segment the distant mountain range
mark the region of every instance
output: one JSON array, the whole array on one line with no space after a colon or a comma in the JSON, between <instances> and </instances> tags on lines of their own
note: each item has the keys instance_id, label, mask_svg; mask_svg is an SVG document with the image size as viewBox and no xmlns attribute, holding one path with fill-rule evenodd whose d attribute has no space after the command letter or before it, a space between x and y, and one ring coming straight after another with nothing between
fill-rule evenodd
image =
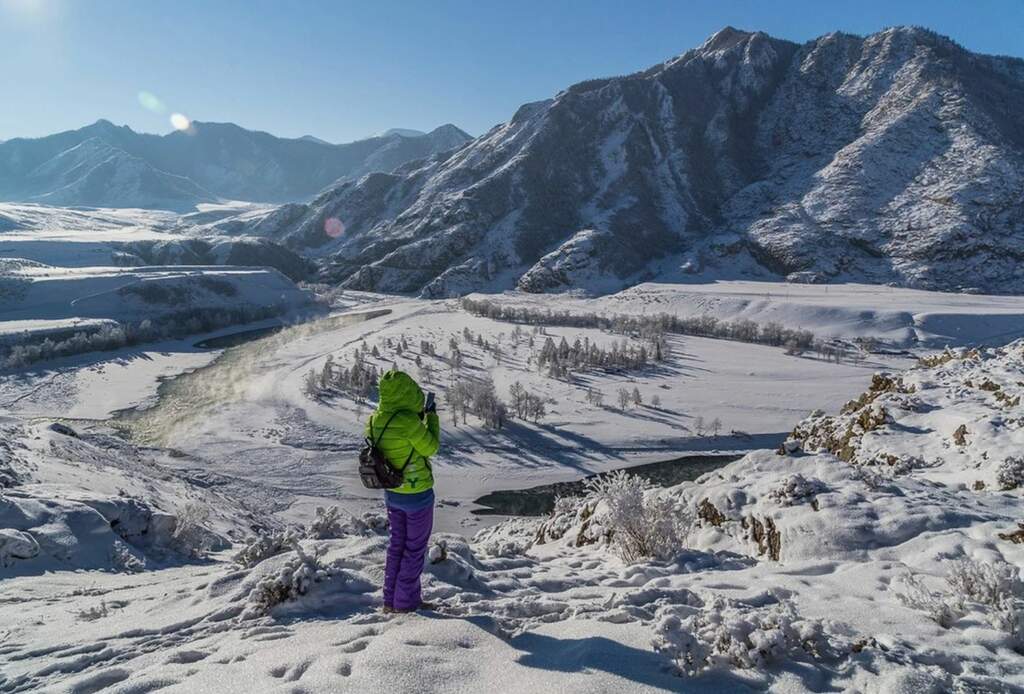
<instances>
[{"instance_id":1,"label":"distant mountain range","mask_svg":"<svg viewBox=\"0 0 1024 694\"><path fill-rule=\"evenodd\" d=\"M444 125L428 133L411 136L397 132L346 144L333 145L311 136L291 140L229 124L194 122L188 132L178 131L163 136L144 134L101 120L89 126L37 139L16 138L0 143L0 200L43 203L64 206L135 207L177 210L189 210L199 203L224 199L260 202L288 202L308 199L326 187L357 178L373 171L387 172L407 162L458 147L471 138L454 125Z\"/></svg>"},{"instance_id":2,"label":"distant mountain range","mask_svg":"<svg viewBox=\"0 0 1024 694\"><path fill-rule=\"evenodd\" d=\"M323 277L352 288L439 296L516 287L531 291L560 291L579 287L610 290L648 279L683 281L717 277L892 283L924 288L1024 293L1024 60L973 54L946 38L920 28L899 27L865 37L833 33L803 45L726 27L697 48L637 74L578 83L550 99L522 106L511 119L463 147L383 173L341 183L304 205L289 205L236 225L236 232L264 235L321 260ZM344 235L324 234L331 217L343 221Z\"/></svg>"}]
</instances>

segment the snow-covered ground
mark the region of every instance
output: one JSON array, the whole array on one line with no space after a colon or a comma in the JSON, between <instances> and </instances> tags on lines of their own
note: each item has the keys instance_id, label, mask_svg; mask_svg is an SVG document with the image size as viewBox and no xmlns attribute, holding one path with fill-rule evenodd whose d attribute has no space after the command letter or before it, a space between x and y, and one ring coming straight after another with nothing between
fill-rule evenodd
<instances>
[{"instance_id":1,"label":"snow-covered ground","mask_svg":"<svg viewBox=\"0 0 1024 694\"><path fill-rule=\"evenodd\" d=\"M593 298L580 298L520 293L473 296L510 305L585 313L630 314L650 314L667 313L682 317L709 315L723 321L750 320L760 324L776 322L793 329L811 330L820 338L837 337L847 339L870 337L898 346L1001 345L1024 335L1024 297L949 293L853 283L825 285L731 280L686 284L643 283L617 293Z\"/></svg>"},{"instance_id":2,"label":"snow-covered ground","mask_svg":"<svg viewBox=\"0 0 1024 694\"><path fill-rule=\"evenodd\" d=\"M671 358L641 370L622 373L584 372L569 380L553 379L536 368L536 358L546 338L587 339L606 346L623 338L594 330L553 327L535 335L526 330L515 345L514 326L471 315L452 302L398 300L381 307L389 314L358 323L312 323L230 351L216 364L167 384L162 403L121 421L142 441L181 450L206 461L219 471L244 477L256 475L295 497L296 520L304 520L315 505L338 499L354 510L369 509L379 501L360 486L353 461L362 440L362 428L371 406L342 396L311 398L303 390L309 371L320 372L329 355L338 366L352 366L354 350L366 348L364 363L383 370L397 364L443 395L455 380L492 377L499 396L506 400L515 381L547 401L547 415L537 423L512 420L501 432L489 432L471 415L469 425L454 426L450 410L442 410L446 446L435 462L442 495L452 506L442 514L441 527L452 529L480 521L468 513L472 500L487 492L578 478L592 472L712 450L747 450L778 445L797 419L816 407L835 407L867 383L878 360L842 364L785 355L782 349L702 338L670 337ZM619 388L638 389L644 404L620 409L615 397ZM698 417L709 427L716 418L722 424L717 436L697 434ZM450 340L457 339L464 365L452 368ZM603 393L603 405L587 403L588 388ZM478 343L478 338L502 349L501 359ZM435 357L422 352L422 340L435 345ZM399 356L397 348L403 337L409 347Z\"/></svg>"},{"instance_id":3,"label":"snow-covered ground","mask_svg":"<svg viewBox=\"0 0 1024 694\"><path fill-rule=\"evenodd\" d=\"M174 213L158 210L67 208L28 204L0 203L0 257L29 259L51 265L72 267L113 265L118 253L117 244L138 241L166 241L176 236L169 232L179 217Z\"/></svg>"},{"instance_id":4,"label":"snow-covered ground","mask_svg":"<svg viewBox=\"0 0 1024 694\"><path fill-rule=\"evenodd\" d=\"M907 357L870 354L838 363L762 345L668 334L668 358L633 370L580 370L569 378L551 378L536 362L546 340L638 347L644 340L584 328L516 326L467 313L457 303L345 294L334 296L339 313L221 351L181 340L48 362L0 380L0 691L481 691L1018 691L1024 684L1019 637L1019 585L1006 577L1024 565L1024 549L1013 540L1021 510L1020 485L1024 343L998 351L924 352L931 369ZM357 349L364 366L405 368L440 395L444 446L435 463L439 504L425 597L441 604L439 614L389 617L378 612L385 534L379 498L358 485L354 460L371 406L339 392L308 393L307 381L330 357L338 367L352 367ZM486 492L575 479L594 472L706 451L751 451L746 457L698 480L646 495L653 509L668 510L680 543L667 557L626 563L619 554L610 502L594 498L561 503L552 518L506 520L471 515L472 500ZM496 432L472 415L455 427L445 393L455 384L488 378L505 401L516 381L545 402L546 414L537 423L513 419ZM654 287L646 306L629 293L600 299L498 296L547 308L614 313L680 311L690 299L665 307L670 290ZM970 316L987 315L980 301L897 291L886 310L968 316L962 330L978 330ZM849 317L873 300L866 288L832 300L836 287L801 287L787 306L829 306ZM800 326L824 336L842 322L808 310ZM784 320L778 313L738 314L724 301L710 304L721 319ZM842 337L886 336L881 310ZM255 531L270 533L262 548L235 556ZM619 406L618 389L638 390L642 403ZM323 523L316 508L341 508L341 523ZM751 293L726 284L719 295Z\"/></svg>"},{"instance_id":5,"label":"snow-covered ground","mask_svg":"<svg viewBox=\"0 0 1024 694\"><path fill-rule=\"evenodd\" d=\"M106 524L99 535L65 538L64 547L96 554L84 541L120 543L159 570L128 573L59 571L42 580L29 569L55 543L43 544L37 558L8 559L17 576L6 579L0 609L0 687L4 691L218 692L233 691L700 691L1013 692L1024 686L1022 587L1016 577L1024 560L1018 527L1024 471L1008 461L1021 449L1020 396L1024 391L1024 341L999 351L950 353L924 367L873 379L863 393L835 415L814 414L799 425L784 452L758 451L700 480L646 495L642 508L660 508L678 522L683 548L664 559L623 562L610 500L588 499L562 504L551 519L514 520L485 529L469 542L455 535L438 534L426 573L426 597L440 604L435 614L386 616L376 610L386 534L379 514L309 524L278 550L216 553L208 563L159 564L148 541ZM140 494L140 477L157 504L198 493L174 487L181 478L169 458L86 433L81 439L37 425L5 420L6 449L23 481L4 492L5 520L43 487L55 497L85 496L79 489L121 474L125 500ZM210 525L230 536L232 514L244 513L227 490ZM67 508L56 518L76 534ZM398 304L384 322L398 320L405 308ZM48 518L44 538L60 523Z\"/></svg>"}]
</instances>

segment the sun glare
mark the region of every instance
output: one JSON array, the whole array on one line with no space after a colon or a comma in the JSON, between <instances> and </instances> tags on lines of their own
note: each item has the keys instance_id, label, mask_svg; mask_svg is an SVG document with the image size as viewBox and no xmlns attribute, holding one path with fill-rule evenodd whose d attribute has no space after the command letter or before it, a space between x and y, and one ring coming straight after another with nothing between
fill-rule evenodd
<instances>
[{"instance_id":1,"label":"sun glare","mask_svg":"<svg viewBox=\"0 0 1024 694\"><path fill-rule=\"evenodd\" d=\"M345 232L345 226L339 218L335 217L330 217L325 220L324 227L325 233L332 238L338 238Z\"/></svg>"},{"instance_id":2,"label":"sun glare","mask_svg":"<svg viewBox=\"0 0 1024 694\"><path fill-rule=\"evenodd\" d=\"M148 110L157 113L164 113L166 108L162 101L157 96L150 92L143 90L138 93L137 97L139 104Z\"/></svg>"},{"instance_id":3,"label":"sun glare","mask_svg":"<svg viewBox=\"0 0 1024 694\"><path fill-rule=\"evenodd\" d=\"M173 113L170 117L170 122L173 128L180 131L186 131L190 129L191 125L190 119L181 113Z\"/></svg>"}]
</instances>

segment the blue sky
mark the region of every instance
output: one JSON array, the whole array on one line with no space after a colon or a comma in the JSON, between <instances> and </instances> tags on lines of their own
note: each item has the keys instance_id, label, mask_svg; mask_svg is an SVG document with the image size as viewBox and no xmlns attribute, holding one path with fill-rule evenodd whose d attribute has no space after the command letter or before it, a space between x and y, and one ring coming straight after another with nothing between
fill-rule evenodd
<instances>
[{"instance_id":1,"label":"blue sky","mask_svg":"<svg viewBox=\"0 0 1024 694\"><path fill-rule=\"evenodd\" d=\"M295 2L254 0L0 0L0 95L0 139L41 135L82 126L102 117L147 132L168 132L173 111L198 120L231 122L285 136L312 134L334 142L350 141L393 127L428 129L449 121L476 135L509 118L520 104L549 96L576 81L639 70L691 48L727 24L801 42L836 29L864 35L893 24L923 24L976 51L1024 56L1024 0L894 0L824 1L705 0L645 1L566 0L479 2L456 0ZM146 110L138 100L140 90L155 95L164 109Z\"/></svg>"}]
</instances>

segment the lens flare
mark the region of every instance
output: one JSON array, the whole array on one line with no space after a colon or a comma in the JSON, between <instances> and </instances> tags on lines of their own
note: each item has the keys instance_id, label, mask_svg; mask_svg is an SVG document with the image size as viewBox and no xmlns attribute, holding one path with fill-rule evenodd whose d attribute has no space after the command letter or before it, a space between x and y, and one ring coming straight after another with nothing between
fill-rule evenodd
<instances>
[{"instance_id":1,"label":"lens flare","mask_svg":"<svg viewBox=\"0 0 1024 694\"><path fill-rule=\"evenodd\" d=\"M137 98L140 105L144 108L150 111L161 114L165 112L166 108L162 101L156 96L150 92L144 90L139 92L138 93Z\"/></svg>"},{"instance_id":2,"label":"lens flare","mask_svg":"<svg viewBox=\"0 0 1024 694\"><path fill-rule=\"evenodd\" d=\"M173 113L170 117L170 123L176 130L183 131L189 130L191 126L191 122L189 118L180 113Z\"/></svg>"},{"instance_id":3,"label":"lens flare","mask_svg":"<svg viewBox=\"0 0 1024 694\"><path fill-rule=\"evenodd\" d=\"M332 238L339 238L345 231L345 227L342 221L336 217L328 217L324 223L324 230L326 234Z\"/></svg>"}]
</instances>

